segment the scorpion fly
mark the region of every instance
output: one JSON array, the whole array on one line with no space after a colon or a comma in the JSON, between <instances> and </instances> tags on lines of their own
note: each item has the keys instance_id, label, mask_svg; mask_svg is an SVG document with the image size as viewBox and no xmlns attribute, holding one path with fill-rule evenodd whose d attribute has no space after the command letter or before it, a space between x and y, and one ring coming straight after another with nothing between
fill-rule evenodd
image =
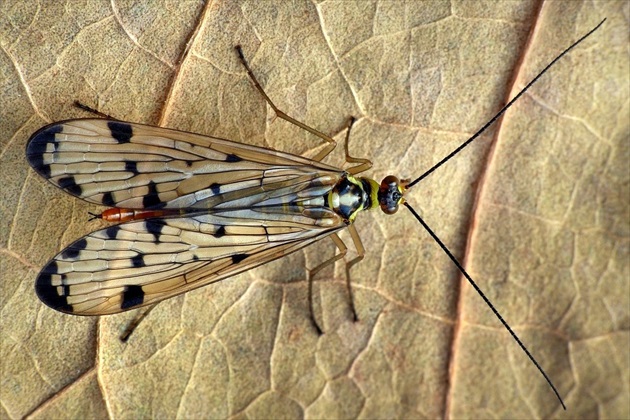
<instances>
[{"instance_id":1,"label":"scorpion fly","mask_svg":"<svg viewBox=\"0 0 630 420\"><path fill-rule=\"evenodd\" d=\"M475 289L544 377L564 407L561 397L544 371L459 262L405 199L406 192L467 146L492 124L554 63L602 25L603 21L559 55L472 137L415 180L402 180L390 175L379 182L357 175L371 167L370 160L350 156L348 152L349 124L345 140L345 160L352 166L343 170L321 162L337 145L332 138L292 118L277 108L265 93L246 61L240 47L236 47L239 58L256 88L279 117L323 139L326 146L312 159L214 137L110 119L76 119L58 122L45 126L31 136L26 149L28 162L41 176L68 193L89 202L110 207L97 217L117 224L91 233L71 244L46 264L36 279L35 290L41 301L55 310L74 315L108 315L151 304L224 279L292 253L326 237L330 237L339 251L331 258L306 272L309 282L309 307L315 328L321 330L312 314L312 278L318 271L344 258L348 249L338 235L341 230L348 229L358 255L346 263L346 280L350 285L350 268L364 258L365 250L353 223L361 211L378 208L390 216L403 204L435 240Z\"/></svg>"}]
</instances>

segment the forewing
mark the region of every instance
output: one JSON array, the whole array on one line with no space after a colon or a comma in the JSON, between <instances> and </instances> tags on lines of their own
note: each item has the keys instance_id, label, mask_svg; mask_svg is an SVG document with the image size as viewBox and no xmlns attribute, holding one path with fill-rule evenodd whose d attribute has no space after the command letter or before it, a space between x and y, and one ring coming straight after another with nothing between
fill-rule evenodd
<instances>
[{"instance_id":1,"label":"forewing","mask_svg":"<svg viewBox=\"0 0 630 420\"><path fill-rule=\"evenodd\" d=\"M338 169L306 158L272 150L207 136L139 124L101 119L78 119L55 123L42 128L31 137L27 146L26 154L30 164L38 173L66 192L90 202L107 206L133 209L184 208L205 208L226 201L222 195L236 192L242 197L245 191L256 192L267 185L291 181L299 177L318 178L329 176L339 177L342 172Z\"/></svg>"},{"instance_id":2,"label":"forewing","mask_svg":"<svg viewBox=\"0 0 630 420\"><path fill-rule=\"evenodd\" d=\"M269 214L254 209L189 215L189 217L152 219L129 222L96 231L75 242L60 253L43 268L36 281L36 290L41 300L53 309L79 315L100 315L116 313L156 302L220 280L289 254L345 227L345 223L332 211L321 209L312 214L297 208L292 212Z\"/></svg>"}]
</instances>

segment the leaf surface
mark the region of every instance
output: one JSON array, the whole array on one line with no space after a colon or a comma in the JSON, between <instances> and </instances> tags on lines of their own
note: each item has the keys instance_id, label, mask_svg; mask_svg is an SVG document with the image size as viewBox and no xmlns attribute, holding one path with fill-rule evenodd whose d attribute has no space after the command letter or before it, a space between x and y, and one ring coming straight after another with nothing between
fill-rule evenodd
<instances>
[{"instance_id":1,"label":"leaf surface","mask_svg":"<svg viewBox=\"0 0 630 420\"><path fill-rule=\"evenodd\" d=\"M630 417L629 314L629 113L628 4L624 2L468 2L148 2L33 3L11 0L0 5L2 188L0 192L2 417L148 418L253 417L257 418L592 417ZM87 115L71 106L75 99L120 119L170 127L313 156L322 144L317 138L275 117L245 75L232 47L239 44L268 95L289 115L343 141L345 121L352 115L359 118L351 134L350 154L374 161L368 177L417 177L475 132L554 57L605 17L604 26L557 64L498 123L453 160L410 191L408 199L465 266L554 381L570 410L564 413L547 384L463 277L405 209L391 217L375 212L358 216L357 227L368 253L351 272L359 323L352 323L342 264L324 270L315 278L315 312L326 333L317 337L309 320L305 269L332 257L335 249L328 240L274 263L157 305L125 345L117 339L135 312L95 319L62 315L39 303L32 286L39 269L62 248L101 225L87 221L87 212L100 210L61 193L30 170L23 154L28 136L44 124ZM336 165L344 162L341 146L329 160ZM342 237L354 252L349 234Z\"/></svg>"}]
</instances>

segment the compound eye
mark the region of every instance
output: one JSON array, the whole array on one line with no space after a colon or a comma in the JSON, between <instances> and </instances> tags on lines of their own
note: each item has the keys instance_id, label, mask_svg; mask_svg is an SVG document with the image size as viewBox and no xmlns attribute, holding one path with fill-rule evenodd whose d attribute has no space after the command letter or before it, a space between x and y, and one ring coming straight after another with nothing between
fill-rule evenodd
<instances>
[{"instance_id":1,"label":"compound eye","mask_svg":"<svg viewBox=\"0 0 630 420\"><path fill-rule=\"evenodd\" d=\"M382 203L381 204L380 206L382 211L386 214L390 215L395 214L398 210L398 206L397 204L392 207L388 207Z\"/></svg>"},{"instance_id":2,"label":"compound eye","mask_svg":"<svg viewBox=\"0 0 630 420\"><path fill-rule=\"evenodd\" d=\"M383 179L380 185L378 194L380 207L383 212L387 214L393 214L397 212L400 201L402 197L402 194L400 190L400 182L397 177L390 175Z\"/></svg>"},{"instance_id":3,"label":"compound eye","mask_svg":"<svg viewBox=\"0 0 630 420\"><path fill-rule=\"evenodd\" d=\"M399 179L395 176L391 175L387 175L382 181L380 187L380 191L389 190L393 188L397 189L400 183Z\"/></svg>"}]
</instances>

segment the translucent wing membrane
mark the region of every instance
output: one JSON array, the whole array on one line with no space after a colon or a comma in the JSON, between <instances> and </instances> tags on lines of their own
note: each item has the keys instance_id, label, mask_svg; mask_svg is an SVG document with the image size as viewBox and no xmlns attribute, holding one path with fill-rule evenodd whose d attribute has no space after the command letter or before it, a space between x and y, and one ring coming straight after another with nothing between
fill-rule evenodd
<instances>
[{"instance_id":1,"label":"translucent wing membrane","mask_svg":"<svg viewBox=\"0 0 630 420\"><path fill-rule=\"evenodd\" d=\"M269 220L269 215L255 210L227 211L216 214L197 214L182 218L160 218L129 222L96 231L75 242L60 253L44 267L36 281L36 292L47 305L64 312L85 315L98 315L115 313L159 301L225 278L294 252L346 226L339 217L330 215L327 227L318 226L322 221L302 216L296 209L296 214L286 213Z\"/></svg>"},{"instance_id":2,"label":"translucent wing membrane","mask_svg":"<svg viewBox=\"0 0 630 420\"><path fill-rule=\"evenodd\" d=\"M223 193L264 186L271 183L286 181L305 175L309 177L339 176L340 170L328 165L290 154L206 136L138 124L100 119L79 119L61 122L46 126L33 135L27 147L26 154L30 164L41 175L66 192L90 202L107 206L134 209L161 208L206 208L220 201ZM211 197L217 197L209 203L203 203Z\"/></svg>"},{"instance_id":3,"label":"translucent wing membrane","mask_svg":"<svg viewBox=\"0 0 630 420\"><path fill-rule=\"evenodd\" d=\"M69 246L46 265L36 280L36 291L43 302L55 309L73 314L98 315L115 313L162 300L242 272L300 249L346 226L342 218L326 206L323 196L344 176L343 171L305 158L225 140L149 126L97 119L67 121L47 126L33 135L27 147L28 161L39 173L61 189L90 202L118 207L179 209L172 216L132 221L93 232Z\"/></svg>"}]
</instances>

